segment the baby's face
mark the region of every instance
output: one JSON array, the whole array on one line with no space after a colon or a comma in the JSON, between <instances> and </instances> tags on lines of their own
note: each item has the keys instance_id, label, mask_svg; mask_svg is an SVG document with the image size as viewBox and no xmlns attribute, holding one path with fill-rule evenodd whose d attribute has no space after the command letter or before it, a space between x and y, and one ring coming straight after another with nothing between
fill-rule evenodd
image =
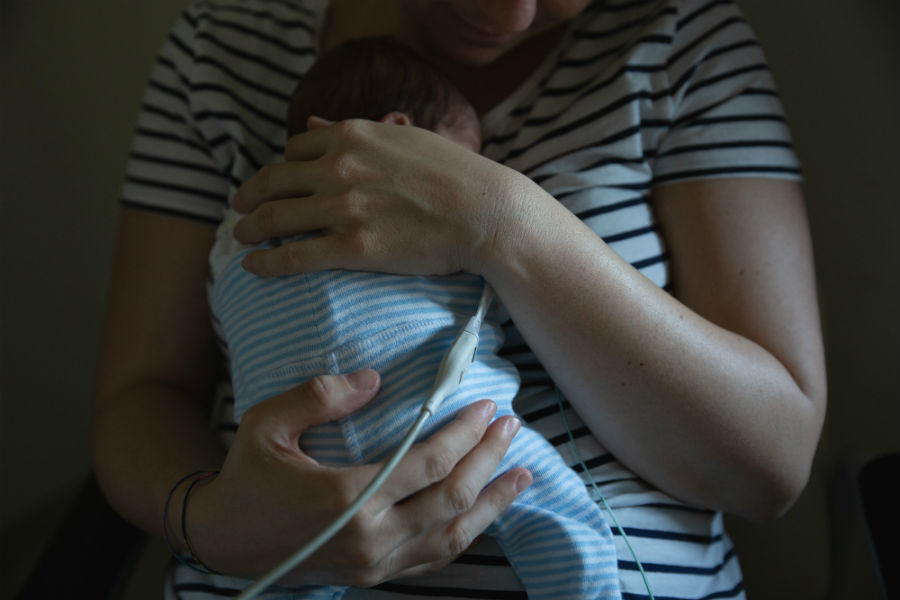
<instances>
[{"instance_id":1,"label":"baby's face","mask_svg":"<svg viewBox=\"0 0 900 600\"><path fill-rule=\"evenodd\" d=\"M477 115L472 107L467 106L465 112L449 123L441 123L434 129L436 133L476 153L480 153L481 143L482 143L480 125Z\"/></svg>"}]
</instances>

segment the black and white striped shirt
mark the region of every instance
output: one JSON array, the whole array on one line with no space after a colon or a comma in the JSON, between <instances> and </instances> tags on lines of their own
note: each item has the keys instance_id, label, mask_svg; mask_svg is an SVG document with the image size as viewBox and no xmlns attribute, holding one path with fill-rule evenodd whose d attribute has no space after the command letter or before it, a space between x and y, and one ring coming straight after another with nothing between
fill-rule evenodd
<instances>
[{"instance_id":1,"label":"black and white striped shirt","mask_svg":"<svg viewBox=\"0 0 900 600\"><path fill-rule=\"evenodd\" d=\"M518 90L483 117L484 154L529 176L577 215L622 257L659 286L669 289L669 257L655 221L651 199L652 187L670 182L716 177L800 178L800 172L773 81L752 31L733 2L726 0L597 0L574 20L557 48ZM290 92L314 60L326 0L207 0L188 6L161 51L142 106L122 198L122 204L217 224L237 186L263 165L281 160ZM656 598L742 598L744 594L739 563L718 513L684 505L642 481L610 455L566 404L569 424L589 471L613 509L645 571ZM350 598L523 598L523 593L503 555L487 540L441 572L422 578L387 583L376 589L351 592ZM521 369L524 390L515 407L529 424L552 442L570 465L588 481L572 449L549 378L510 322L503 354ZM246 583L226 577L205 576L180 567L172 571L168 593L186 599L230 596ZM624 598L648 597L632 555L616 532Z\"/></svg>"}]
</instances>

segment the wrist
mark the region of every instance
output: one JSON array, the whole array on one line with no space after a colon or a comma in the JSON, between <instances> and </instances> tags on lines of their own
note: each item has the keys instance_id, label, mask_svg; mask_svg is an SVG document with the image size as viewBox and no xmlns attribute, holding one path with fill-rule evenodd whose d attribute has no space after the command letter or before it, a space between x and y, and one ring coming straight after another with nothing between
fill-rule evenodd
<instances>
[{"instance_id":1,"label":"wrist","mask_svg":"<svg viewBox=\"0 0 900 600\"><path fill-rule=\"evenodd\" d=\"M206 515L208 511L200 507L202 500L197 497L201 495L201 490L207 487L217 477L218 471L195 471L179 479L167 495L163 510L163 537L169 549L178 560L190 568L205 573L217 573L198 555L196 542L193 534L200 530L205 532L211 529L205 526L201 517Z\"/></svg>"},{"instance_id":2,"label":"wrist","mask_svg":"<svg viewBox=\"0 0 900 600\"><path fill-rule=\"evenodd\" d=\"M514 264L519 253L517 248L531 232L531 212L536 201L533 182L523 175L503 165L491 163L496 170L490 180L494 183L487 189L482 190L483 208L480 219L484 223L480 238L471 247L471 266L466 270L489 279Z\"/></svg>"},{"instance_id":3,"label":"wrist","mask_svg":"<svg viewBox=\"0 0 900 600\"><path fill-rule=\"evenodd\" d=\"M555 199L530 179L510 169L509 174L503 181L502 189L497 195L494 225L489 237L476 256L477 274L481 275L499 291L509 283L528 281L533 266L552 244L553 236L564 235L564 231L557 228L558 219L554 215L554 211L561 210L571 216Z\"/></svg>"}]
</instances>

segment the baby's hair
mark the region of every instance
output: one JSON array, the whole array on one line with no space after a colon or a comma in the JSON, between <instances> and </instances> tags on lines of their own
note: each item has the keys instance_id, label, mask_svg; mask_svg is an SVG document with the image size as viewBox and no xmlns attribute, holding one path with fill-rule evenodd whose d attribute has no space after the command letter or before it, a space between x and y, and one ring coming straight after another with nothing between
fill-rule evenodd
<instances>
[{"instance_id":1,"label":"baby's hair","mask_svg":"<svg viewBox=\"0 0 900 600\"><path fill-rule=\"evenodd\" d=\"M386 37L350 40L322 54L299 82L294 92L287 118L288 137L306 131L307 118L314 115L333 121L355 118L378 120L394 110L409 115L415 125L432 131L441 123L452 124L469 102L456 87L412 50L396 41Z\"/></svg>"}]
</instances>

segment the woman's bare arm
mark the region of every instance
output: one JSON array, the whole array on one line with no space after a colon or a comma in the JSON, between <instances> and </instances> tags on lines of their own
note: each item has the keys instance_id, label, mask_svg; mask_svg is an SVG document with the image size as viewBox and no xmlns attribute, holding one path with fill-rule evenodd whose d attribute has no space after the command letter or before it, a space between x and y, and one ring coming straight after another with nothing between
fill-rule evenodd
<instances>
[{"instance_id":1,"label":"woman's bare arm","mask_svg":"<svg viewBox=\"0 0 900 600\"><path fill-rule=\"evenodd\" d=\"M824 369L809 237L799 186L790 182L756 179L703 181L666 185L654 190L654 202L664 234L670 240L677 297L670 296L625 262L575 215L526 177L422 130L349 120L290 139L285 162L262 169L242 186L233 204L247 215L234 231L245 242L318 229L324 235L248 255L245 267L265 276L339 268L421 274L467 271L484 275L498 293L524 337L595 434L619 459L659 488L689 502L761 519L783 512L804 486L825 411Z\"/></svg>"},{"instance_id":2,"label":"woman's bare arm","mask_svg":"<svg viewBox=\"0 0 900 600\"><path fill-rule=\"evenodd\" d=\"M761 520L781 513L794 501L807 479L825 412L825 373L810 241L800 186L781 180L709 180L667 185L654 190L654 205L671 253L675 298L664 292L623 261L613 251L557 203L531 200L500 241L487 274L524 336L590 427L617 457L660 488L688 501Z\"/></svg>"},{"instance_id":3,"label":"woman's bare arm","mask_svg":"<svg viewBox=\"0 0 900 600\"><path fill-rule=\"evenodd\" d=\"M97 392L93 413L92 436L94 464L99 482L114 506L128 519L147 531L159 535L164 497L178 478L198 469L215 469L223 462L224 450L209 428L209 409L220 361L211 330L204 285L207 269L206 259L216 229L204 223L125 208L121 216L110 288L109 308L98 371Z\"/></svg>"}]
</instances>

